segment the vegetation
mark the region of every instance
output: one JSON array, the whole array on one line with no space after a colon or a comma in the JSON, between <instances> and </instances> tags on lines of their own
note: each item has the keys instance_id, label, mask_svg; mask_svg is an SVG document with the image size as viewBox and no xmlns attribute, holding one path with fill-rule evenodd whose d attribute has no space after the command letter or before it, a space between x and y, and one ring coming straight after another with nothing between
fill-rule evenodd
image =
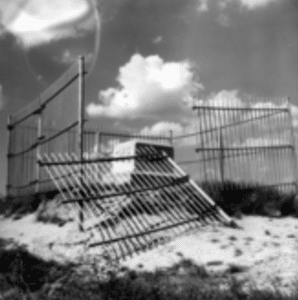
<instances>
[{"instance_id":1,"label":"vegetation","mask_svg":"<svg viewBox=\"0 0 298 300\"><path fill-rule=\"evenodd\" d=\"M293 215L298 216L298 204L294 193L287 193L279 191L277 188L258 185L257 184L237 183L227 181L223 183L219 182L203 182L198 183L225 212L232 216L239 216L242 214L250 215L279 216L284 216Z\"/></svg>"},{"instance_id":2,"label":"vegetation","mask_svg":"<svg viewBox=\"0 0 298 300\"><path fill-rule=\"evenodd\" d=\"M293 295L283 295L277 287L272 291L259 290L255 288L245 290L245 284L235 279L232 270L220 275L210 275L204 267L196 265L190 260L183 260L169 269L152 272L137 272L125 269L117 276L112 272L107 280L100 280L96 277L89 277L87 281L85 276L80 275L72 265L62 266L52 262L45 262L33 256L22 249L9 250L0 250L1 267L0 271L1 299L15 299L11 296L22 299L77 300L81 299L102 300L126 300L130 299L137 300L178 300L215 299L219 300L258 299L297 299L298 291L293 290Z\"/></svg>"},{"instance_id":3,"label":"vegetation","mask_svg":"<svg viewBox=\"0 0 298 300\"><path fill-rule=\"evenodd\" d=\"M240 282L237 278L237 274L244 272L238 265L232 265L225 273L211 274L205 267L197 265L190 260L183 260L169 269L152 272L137 272L125 269L120 272L109 274L108 280L103 280L101 274L93 273L87 278L79 272L78 266L72 265L60 265L55 262L46 262L28 253L25 249L21 248L10 250L5 250L5 241L0 239L0 299L24 299L75 300L79 299L116 300L126 300L130 299L137 300L145 299L154 300L176 300L223 299L228 300L249 299L298 299L298 284L292 288L292 295L283 295L277 286L271 291L260 290L255 287L248 290L246 282ZM269 215L278 212L283 216L293 214L298 215L294 194L284 194L273 188L229 182L221 183L214 182L212 183L200 183L204 190L230 215L249 214ZM10 202L0 201L0 212L17 217L41 208L41 199L37 197L20 197L14 199ZM40 215L40 221L51 218L45 215ZM57 220L51 219L50 222L59 222ZM161 192L161 202L164 197ZM98 270L94 265L92 270Z\"/></svg>"}]
</instances>

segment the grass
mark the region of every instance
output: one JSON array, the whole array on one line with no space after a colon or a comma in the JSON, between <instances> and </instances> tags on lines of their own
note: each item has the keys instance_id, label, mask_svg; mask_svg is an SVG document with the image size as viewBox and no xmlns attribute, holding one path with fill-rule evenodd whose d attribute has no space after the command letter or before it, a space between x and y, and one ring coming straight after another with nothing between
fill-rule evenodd
<instances>
[{"instance_id":1,"label":"grass","mask_svg":"<svg viewBox=\"0 0 298 300\"><path fill-rule=\"evenodd\" d=\"M230 216L240 216L243 214L249 215L278 216L298 216L298 203L294 193L288 193L282 192L273 187L268 187L255 184L239 183L229 181L223 182L198 182L198 185L202 187L205 192ZM44 222L50 222L62 225L70 219L64 219L65 211L62 215L61 213L49 214L46 208L45 203L42 199L46 199L47 205L49 205L50 200L60 195L55 191L42 195L31 195L14 197L5 201L0 201L0 214L13 217L18 218L25 214L33 212L40 208L37 215L37 220ZM124 208L119 213L120 220L129 217L134 214L130 207L135 205L136 201L145 213L152 214L156 209L156 203L158 203L159 210L168 210L172 208L167 204L165 204L165 197L182 198L174 191L166 191L160 190L158 195L149 199L145 200L137 194L133 196L131 204ZM184 201L190 201L186 196Z\"/></svg>"},{"instance_id":2,"label":"grass","mask_svg":"<svg viewBox=\"0 0 298 300\"><path fill-rule=\"evenodd\" d=\"M298 208L297 204L295 205L295 193L284 193L273 187L262 186L255 184L239 183L227 181L223 183L219 182L202 182L198 183L225 212L232 216L238 216L242 214L250 215L277 216L286 216L291 215L298 216Z\"/></svg>"},{"instance_id":3,"label":"grass","mask_svg":"<svg viewBox=\"0 0 298 300\"><path fill-rule=\"evenodd\" d=\"M185 259L168 269L151 272L137 272L129 270L122 270L122 275L110 274L109 280L101 281L92 276L87 280L76 272L74 266L62 266L52 262L46 262L28 253L23 249L16 249L12 250L0 250L1 267L0 272L0 284L2 288L0 292L0 299L11 299L7 295L15 294L18 299L79 300L145 300L197 300L201 299L232 300L244 299L248 300L257 299L271 299L275 300L282 299L287 300L298 299L298 290L294 291L292 295L283 295L276 286L272 291L264 291L254 288L247 293L244 289L244 283L234 278L232 274L241 270L230 270L229 274L210 275L204 267L196 265L193 261Z\"/></svg>"}]
</instances>

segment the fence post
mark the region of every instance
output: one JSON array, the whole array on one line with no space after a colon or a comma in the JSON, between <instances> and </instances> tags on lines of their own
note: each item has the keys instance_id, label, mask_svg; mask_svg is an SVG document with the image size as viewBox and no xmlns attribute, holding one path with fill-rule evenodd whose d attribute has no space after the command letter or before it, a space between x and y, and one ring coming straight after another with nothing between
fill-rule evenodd
<instances>
[{"instance_id":1,"label":"fence post","mask_svg":"<svg viewBox=\"0 0 298 300\"><path fill-rule=\"evenodd\" d=\"M84 129L85 116L84 112L85 106L85 91L84 78L85 74L84 61L84 56L79 56L79 92L78 99L79 103L78 108L79 113L78 116L79 125L78 132L79 152L79 156L80 162L83 162L84 157L83 153L84 149L84 143L83 139ZM79 227L80 231L84 231L83 223L84 221L84 217L83 213L84 205L83 200L80 200L79 203ZM83 182L83 180L82 182L83 176L83 164L80 164L80 170L81 186Z\"/></svg>"},{"instance_id":2,"label":"fence post","mask_svg":"<svg viewBox=\"0 0 298 300\"><path fill-rule=\"evenodd\" d=\"M12 128L11 121L12 118L11 115L10 115L7 120L7 129L8 133L7 134L7 175L6 194L6 198L7 200L10 199L11 195L11 175L10 173L11 169L11 165L12 161L11 154L12 133L11 133L13 126Z\"/></svg>"},{"instance_id":3,"label":"fence post","mask_svg":"<svg viewBox=\"0 0 298 300\"><path fill-rule=\"evenodd\" d=\"M295 133L294 129L293 118L291 110L290 102L290 98L288 96L287 101L287 107L289 118L289 122L291 138L292 152L293 173L293 178L295 182L295 192L297 195L298 191L298 166L297 159L296 146Z\"/></svg>"},{"instance_id":4,"label":"fence post","mask_svg":"<svg viewBox=\"0 0 298 300\"><path fill-rule=\"evenodd\" d=\"M38 112L37 129L37 139L36 158L36 180L35 191L36 195L39 195L40 191L40 167L39 162L41 155L41 149L42 131L42 115L44 107L43 107L41 103L41 99L39 97L39 102L40 108Z\"/></svg>"},{"instance_id":5,"label":"fence post","mask_svg":"<svg viewBox=\"0 0 298 300\"><path fill-rule=\"evenodd\" d=\"M170 145L173 146L174 146L173 135L173 130L169 130L169 135Z\"/></svg>"},{"instance_id":6,"label":"fence post","mask_svg":"<svg viewBox=\"0 0 298 300\"><path fill-rule=\"evenodd\" d=\"M220 150L220 170L221 182L223 185L224 181L224 147L223 142L222 129L220 126L219 130L219 134Z\"/></svg>"}]
</instances>

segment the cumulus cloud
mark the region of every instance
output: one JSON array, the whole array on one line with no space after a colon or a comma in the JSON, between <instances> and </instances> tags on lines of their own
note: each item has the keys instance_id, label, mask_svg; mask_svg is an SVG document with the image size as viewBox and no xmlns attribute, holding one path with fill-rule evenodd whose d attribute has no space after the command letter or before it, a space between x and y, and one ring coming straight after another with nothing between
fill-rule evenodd
<instances>
[{"instance_id":1,"label":"cumulus cloud","mask_svg":"<svg viewBox=\"0 0 298 300\"><path fill-rule=\"evenodd\" d=\"M198 6L197 8L198 12L201 12L199 13L205 12L209 10L208 0L199 0Z\"/></svg>"},{"instance_id":2,"label":"cumulus cloud","mask_svg":"<svg viewBox=\"0 0 298 300\"><path fill-rule=\"evenodd\" d=\"M92 103L87 107L87 111L90 116L106 116L125 119L148 118L158 119L166 117L168 119L181 118L181 115L189 115L190 111L189 106L191 105L194 90L203 89L203 86L195 80L195 75L193 70L193 66L189 61L171 62L165 62L162 58L157 55L153 55L145 57L139 54L135 54L131 57L130 61L120 68L118 77L119 87L111 87L99 93L99 99L100 103Z\"/></svg>"},{"instance_id":3,"label":"cumulus cloud","mask_svg":"<svg viewBox=\"0 0 298 300\"><path fill-rule=\"evenodd\" d=\"M224 107L228 106L229 107L243 107L248 104L246 104L242 101L238 90L223 90L221 91L216 93L212 93L207 97L209 98L202 100L204 99L197 100L194 104L198 106L202 105L215 106Z\"/></svg>"},{"instance_id":4,"label":"cumulus cloud","mask_svg":"<svg viewBox=\"0 0 298 300\"><path fill-rule=\"evenodd\" d=\"M73 0L67 0L63 1L57 0L35 0L27 1L23 3L16 1L9 1L5 0L0 2L1 17L0 22L5 29L17 36L24 47L30 47L49 42L53 40L57 40L68 37L74 37L81 33L82 30L86 30L86 26L90 26L90 22L87 17L92 13L92 8L89 1Z\"/></svg>"},{"instance_id":5,"label":"cumulus cloud","mask_svg":"<svg viewBox=\"0 0 298 300\"><path fill-rule=\"evenodd\" d=\"M174 135L181 135L183 131L183 127L181 123L171 122L166 122L162 121L156 123L152 126L144 127L140 132L141 134L148 135L164 135L168 134L170 137L170 132Z\"/></svg>"}]
</instances>

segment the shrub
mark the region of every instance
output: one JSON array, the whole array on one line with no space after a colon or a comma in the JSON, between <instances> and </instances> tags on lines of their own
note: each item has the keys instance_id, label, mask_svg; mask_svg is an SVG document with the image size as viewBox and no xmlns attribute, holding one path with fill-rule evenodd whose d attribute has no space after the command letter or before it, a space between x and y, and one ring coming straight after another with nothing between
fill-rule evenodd
<instances>
[{"instance_id":1,"label":"shrub","mask_svg":"<svg viewBox=\"0 0 298 300\"><path fill-rule=\"evenodd\" d=\"M262 186L255 184L239 183L227 181L225 182L197 182L213 200L227 213L232 216L238 216L242 214L265 215L273 216L297 214L298 210L298 202L294 194L288 194L280 192L279 190L273 187Z\"/></svg>"}]
</instances>

